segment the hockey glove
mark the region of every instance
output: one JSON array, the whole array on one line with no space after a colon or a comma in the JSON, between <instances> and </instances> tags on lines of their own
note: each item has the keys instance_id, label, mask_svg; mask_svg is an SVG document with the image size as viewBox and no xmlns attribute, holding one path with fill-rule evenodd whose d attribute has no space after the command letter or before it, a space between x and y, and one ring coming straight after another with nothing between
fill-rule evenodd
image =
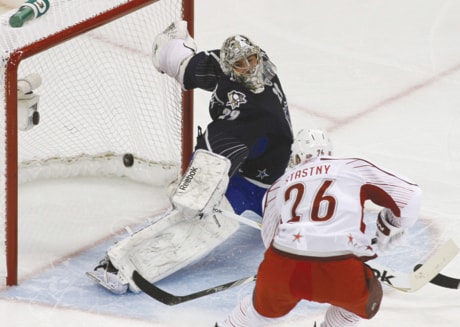
<instances>
[{"instance_id":1,"label":"hockey glove","mask_svg":"<svg viewBox=\"0 0 460 327\"><path fill-rule=\"evenodd\" d=\"M175 78L183 87L183 76L187 65L192 56L196 53L197 48L195 42L188 32L186 21L177 21L168 26L164 31L156 36L153 43L152 52L152 58L154 66L160 73L165 73L169 76Z\"/></svg>"},{"instance_id":2,"label":"hockey glove","mask_svg":"<svg viewBox=\"0 0 460 327\"><path fill-rule=\"evenodd\" d=\"M406 230L403 228L397 226L396 218L393 213L390 209L385 208L379 212L377 220L377 229L376 234L377 240L377 244L380 250L384 251L393 248L400 241Z\"/></svg>"}]
</instances>

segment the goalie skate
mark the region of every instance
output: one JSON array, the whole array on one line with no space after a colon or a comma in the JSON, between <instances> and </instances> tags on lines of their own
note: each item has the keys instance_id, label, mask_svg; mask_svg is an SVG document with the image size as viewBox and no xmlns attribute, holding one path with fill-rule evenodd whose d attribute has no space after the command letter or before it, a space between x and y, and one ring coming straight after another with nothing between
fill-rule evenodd
<instances>
[{"instance_id":1,"label":"goalie skate","mask_svg":"<svg viewBox=\"0 0 460 327\"><path fill-rule=\"evenodd\" d=\"M96 283L113 293L119 295L126 293L128 289L128 283L123 281L121 276L118 275L118 270L113 266L108 258L104 258L98 266L96 266L94 270L86 273L87 276Z\"/></svg>"}]
</instances>

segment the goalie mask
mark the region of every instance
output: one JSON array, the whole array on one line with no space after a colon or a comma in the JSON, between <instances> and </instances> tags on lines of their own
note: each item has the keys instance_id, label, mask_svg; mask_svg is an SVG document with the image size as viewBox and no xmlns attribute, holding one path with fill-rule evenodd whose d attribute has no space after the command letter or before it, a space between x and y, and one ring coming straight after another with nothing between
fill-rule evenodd
<instances>
[{"instance_id":1,"label":"goalie mask","mask_svg":"<svg viewBox=\"0 0 460 327\"><path fill-rule=\"evenodd\" d=\"M261 49L248 38L242 35L236 35L228 38L224 42L220 52L220 65L224 73L232 80L240 83L250 90L255 93L259 93L263 92L266 80L271 80L276 73L276 68L268 59Z\"/></svg>"},{"instance_id":2,"label":"goalie mask","mask_svg":"<svg viewBox=\"0 0 460 327\"><path fill-rule=\"evenodd\" d=\"M329 138L327 134L324 130L316 129L303 129L298 132L296 137L292 146L292 151L290 159L289 166L292 167L302 162L318 156L331 156L333 151L332 143Z\"/></svg>"}]
</instances>

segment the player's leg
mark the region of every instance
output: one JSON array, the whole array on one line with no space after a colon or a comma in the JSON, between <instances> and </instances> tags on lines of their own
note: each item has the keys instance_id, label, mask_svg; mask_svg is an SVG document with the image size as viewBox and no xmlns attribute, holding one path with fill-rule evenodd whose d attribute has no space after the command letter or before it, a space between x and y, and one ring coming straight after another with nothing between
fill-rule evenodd
<instances>
[{"instance_id":1,"label":"player's leg","mask_svg":"<svg viewBox=\"0 0 460 327\"><path fill-rule=\"evenodd\" d=\"M215 327L258 327L267 326L275 323L281 320L278 318L271 318L265 317L259 314L255 309L253 304L252 295L246 295L240 302L232 311L227 318L223 322L216 323Z\"/></svg>"},{"instance_id":2,"label":"player's leg","mask_svg":"<svg viewBox=\"0 0 460 327\"><path fill-rule=\"evenodd\" d=\"M334 306L330 306L326 312L325 318L323 322L321 323L320 327L333 327L337 326L346 327L353 327L357 325L361 320L361 318L355 314L344 309L339 307Z\"/></svg>"},{"instance_id":3,"label":"player's leg","mask_svg":"<svg viewBox=\"0 0 460 327\"><path fill-rule=\"evenodd\" d=\"M379 309L383 293L381 284L374 275L371 269L356 258L342 260L321 262L313 262L312 278L313 278L311 299L315 301L329 303L332 305L326 314L322 327L337 326L351 327L356 326L361 319L370 319L375 316ZM326 276L336 276L336 278L331 278Z\"/></svg>"},{"instance_id":4,"label":"player's leg","mask_svg":"<svg viewBox=\"0 0 460 327\"><path fill-rule=\"evenodd\" d=\"M114 293L119 294L126 290L128 284L131 291L138 292L139 290L132 279L132 274L134 270L138 271L145 279L154 282L171 274L207 254L224 241L235 232L239 225L237 221L213 214L212 210L216 205L226 210L232 210L227 205L224 194L228 181L229 160L218 155L202 150L197 150L186 172L173 193L171 199L174 209L162 219L117 243L108 250L107 255L110 265L104 264L97 266L95 271L87 273L89 277Z\"/></svg>"},{"instance_id":5,"label":"player's leg","mask_svg":"<svg viewBox=\"0 0 460 327\"><path fill-rule=\"evenodd\" d=\"M85 273L88 277L108 290L115 294L122 294L127 291L131 280L132 271L138 269L131 261L131 257L141 249L146 246L145 244L148 240L153 239L165 233L183 220L178 211L174 210L163 215L155 218L155 223L149 225L141 229L135 233L121 240L108 249L106 255L92 271ZM160 262L162 258L158 258L155 262Z\"/></svg>"},{"instance_id":6,"label":"player's leg","mask_svg":"<svg viewBox=\"0 0 460 327\"><path fill-rule=\"evenodd\" d=\"M230 179L228 187L226 193L225 192L226 197L231 204L236 214L241 214L245 211L251 211L262 217L262 203L263 197L266 191L266 187L260 186L256 183L247 179L239 173L235 173Z\"/></svg>"},{"instance_id":7,"label":"player's leg","mask_svg":"<svg viewBox=\"0 0 460 327\"><path fill-rule=\"evenodd\" d=\"M259 267L257 275L257 279L253 295L245 297L232 311L229 315L226 320L218 324L218 326L247 327L264 326L278 322L288 313L292 310L301 299L297 296L293 296L291 288L291 277L296 269L296 262L278 254L269 248L264 255L264 259Z\"/></svg>"}]
</instances>

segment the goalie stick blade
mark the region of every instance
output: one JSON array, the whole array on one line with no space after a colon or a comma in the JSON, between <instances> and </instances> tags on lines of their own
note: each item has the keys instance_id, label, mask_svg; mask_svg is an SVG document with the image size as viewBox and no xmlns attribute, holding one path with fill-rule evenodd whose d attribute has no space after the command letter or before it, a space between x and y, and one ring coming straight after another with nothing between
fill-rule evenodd
<instances>
[{"instance_id":1,"label":"goalie stick blade","mask_svg":"<svg viewBox=\"0 0 460 327\"><path fill-rule=\"evenodd\" d=\"M460 278L456 278L444 275L439 273L429 282L431 283L438 286L451 289L460 289ZM414 271L418 270L418 269L423 265L419 264L414 267Z\"/></svg>"},{"instance_id":2,"label":"goalie stick blade","mask_svg":"<svg viewBox=\"0 0 460 327\"><path fill-rule=\"evenodd\" d=\"M234 213L229 211L226 211L216 207L213 208L213 213L216 213L228 218L236 220L241 223L249 226L259 230L261 229L261 223L259 223L243 216Z\"/></svg>"},{"instance_id":3,"label":"goalie stick blade","mask_svg":"<svg viewBox=\"0 0 460 327\"><path fill-rule=\"evenodd\" d=\"M170 306L178 304L222 291L241 285L254 281L256 278L256 276L251 276L240 279L227 283L213 287L200 291L186 295L175 295L167 292L152 284L144 278L136 271L134 271L132 276L135 283L144 293L160 302Z\"/></svg>"}]
</instances>

